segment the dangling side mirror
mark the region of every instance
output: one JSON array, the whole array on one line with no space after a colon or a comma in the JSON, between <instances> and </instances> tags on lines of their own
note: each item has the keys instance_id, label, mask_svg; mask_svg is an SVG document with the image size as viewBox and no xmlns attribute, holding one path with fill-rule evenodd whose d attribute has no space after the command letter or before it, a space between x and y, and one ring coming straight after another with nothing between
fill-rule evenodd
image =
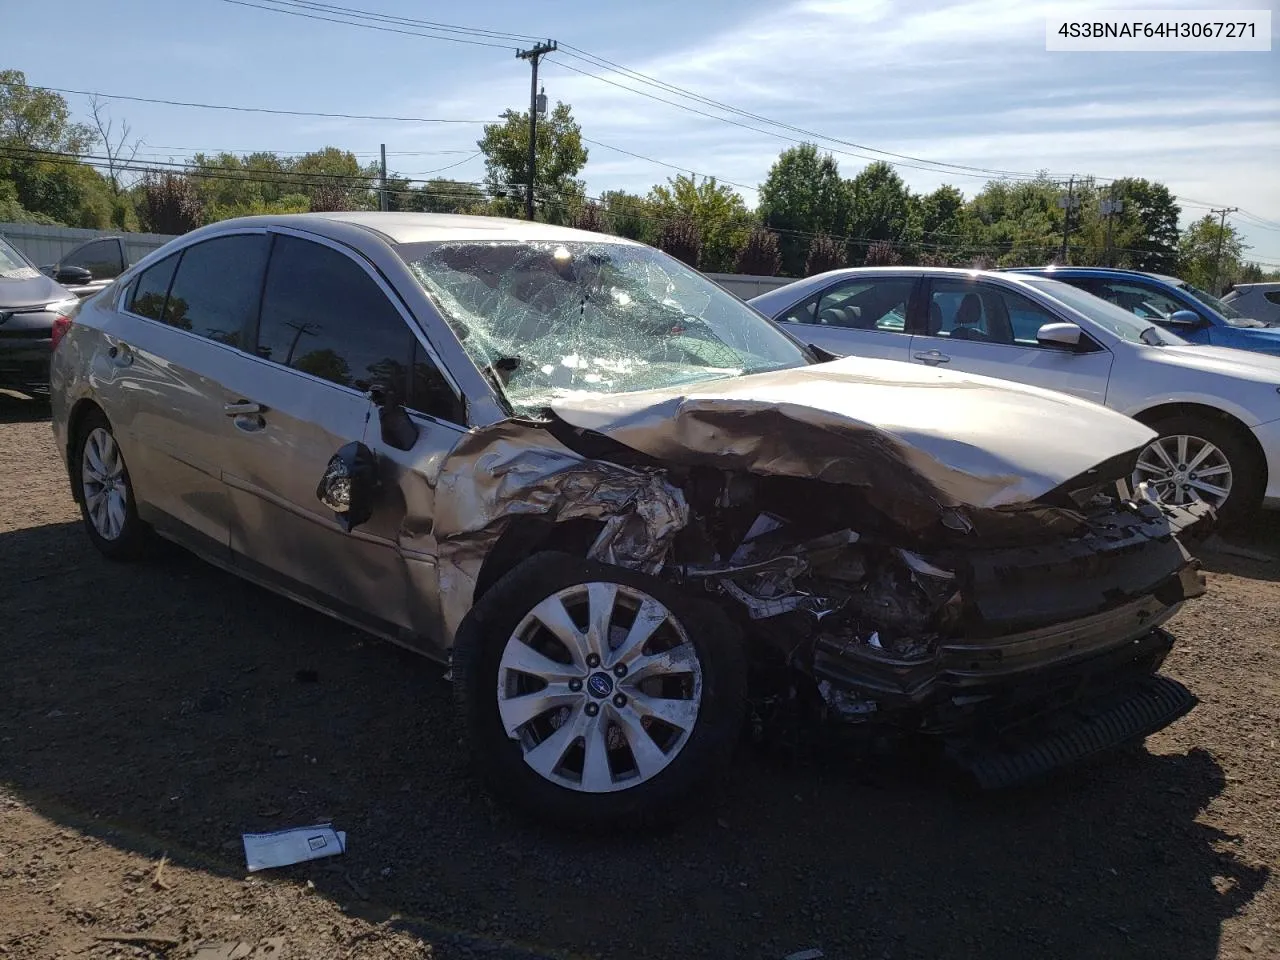
<instances>
[{"instance_id":1,"label":"dangling side mirror","mask_svg":"<svg viewBox=\"0 0 1280 960\"><path fill-rule=\"evenodd\" d=\"M317 487L316 496L326 506L334 512L336 519L347 532L368 520L372 514L377 482L375 455L366 445L353 441L339 449L330 460Z\"/></svg>"},{"instance_id":2,"label":"dangling side mirror","mask_svg":"<svg viewBox=\"0 0 1280 960\"><path fill-rule=\"evenodd\" d=\"M368 390L369 399L378 407L382 441L395 449L407 451L412 449L417 440L419 432L417 427L409 416L393 387L380 383L375 383Z\"/></svg>"}]
</instances>

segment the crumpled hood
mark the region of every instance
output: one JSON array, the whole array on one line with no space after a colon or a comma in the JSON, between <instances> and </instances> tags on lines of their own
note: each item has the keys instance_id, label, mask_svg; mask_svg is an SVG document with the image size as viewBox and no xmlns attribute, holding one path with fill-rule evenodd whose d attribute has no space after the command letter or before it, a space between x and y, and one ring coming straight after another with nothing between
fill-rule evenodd
<instances>
[{"instance_id":1,"label":"crumpled hood","mask_svg":"<svg viewBox=\"0 0 1280 960\"><path fill-rule=\"evenodd\" d=\"M573 427L594 431L657 459L765 474L806 477L874 489L880 501L923 497L949 506L1000 507L1028 503L1108 459L1141 448L1157 434L1136 421L1095 404L1058 393L986 377L956 374L901 362L849 357L833 362L687 386L614 395L583 394L551 403L552 412Z\"/></svg>"}]
</instances>

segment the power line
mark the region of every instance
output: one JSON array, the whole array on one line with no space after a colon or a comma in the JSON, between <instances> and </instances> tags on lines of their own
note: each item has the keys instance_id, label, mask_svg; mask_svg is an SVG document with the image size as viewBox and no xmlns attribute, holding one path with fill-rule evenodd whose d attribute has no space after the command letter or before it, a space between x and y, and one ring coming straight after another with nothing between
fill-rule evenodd
<instances>
[{"instance_id":1,"label":"power line","mask_svg":"<svg viewBox=\"0 0 1280 960\"><path fill-rule=\"evenodd\" d=\"M446 23L361 10L343 5L326 3L315 0L264 0L271 4L305 8L322 12L340 14L396 24L426 28L443 32L507 40L523 43L532 40L531 36Z\"/></svg>"},{"instance_id":2,"label":"power line","mask_svg":"<svg viewBox=\"0 0 1280 960\"><path fill-rule=\"evenodd\" d=\"M427 33L378 24L339 19L301 10L270 6L245 0L221 0L226 3L318 21L322 21L383 32L415 37L446 40L463 44L509 50L509 45L480 40L475 40L438 33ZM284 0L273 0L278 3Z\"/></svg>"},{"instance_id":3,"label":"power line","mask_svg":"<svg viewBox=\"0 0 1280 960\"><path fill-rule=\"evenodd\" d=\"M690 168L670 163L626 150L616 146L582 136L582 141L593 145L598 146L642 160L696 176L709 177L725 184L747 190L758 191L758 187L740 183L723 178L701 173Z\"/></svg>"},{"instance_id":4,"label":"power line","mask_svg":"<svg viewBox=\"0 0 1280 960\"><path fill-rule=\"evenodd\" d=\"M294 110L273 108L203 103L134 96L20 83L16 81L0 81L11 86L25 86L31 89L39 89L57 93L100 97L104 99L139 102L184 107L264 114L393 122L457 124L486 124L493 121L482 119L449 119L380 115L373 115Z\"/></svg>"},{"instance_id":5,"label":"power line","mask_svg":"<svg viewBox=\"0 0 1280 960\"><path fill-rule=\"evenodd\" d=\"M833 142L852 148L906 161L911 161L961 171L979 172L991 176L1034 177L1038 174L938 161L889 151L823 134L748 111L631 69L568 44L563 44L563 53L590 64L607 68L628 78L742 117L794 132L813 139Z\"/></svg>"}]
</instances>

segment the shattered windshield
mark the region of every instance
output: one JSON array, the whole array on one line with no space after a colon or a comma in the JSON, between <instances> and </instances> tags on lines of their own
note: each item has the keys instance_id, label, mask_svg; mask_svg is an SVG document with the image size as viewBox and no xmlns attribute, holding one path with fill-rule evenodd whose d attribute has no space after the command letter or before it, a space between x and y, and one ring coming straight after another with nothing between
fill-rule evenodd
<instances>
[{"instance_id":1,"label":"shattered windshield","mask_svg":"<svg viewBox=\"0 0 1280 960\"><path fill-rule=\"evenodd\" d=\"M672 386L804 365L808 360L800 347L737 298L679 262L648 247L610 242L468 242L407 244L398 251L439 308L477 367L486 372L517 411L534 412L560 398L585 392L606 394Z\"/></svg>"}]
</instances>

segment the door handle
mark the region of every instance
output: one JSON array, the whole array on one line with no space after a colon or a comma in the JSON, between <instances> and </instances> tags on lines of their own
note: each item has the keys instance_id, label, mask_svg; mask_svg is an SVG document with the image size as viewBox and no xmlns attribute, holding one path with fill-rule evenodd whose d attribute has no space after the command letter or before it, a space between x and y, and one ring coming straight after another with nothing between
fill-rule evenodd
<instances>
[{"instance_id":1,"label":"door handle","mask_svg":"<svg viewBox=\"0 0 1280 960\"><path fill-rule=\"evenodd\" d=\"M927 352L918 352L914 354L915 359L924 363L932 365L950 362L951 358L936 350L931 350Z\"/></svg>"},{"instance_id":2,"label":"door handle","mask_svg":"<svg viewBox=\"0 0 1280 960\"><path fill-rule=\"evenodd\" d=\"M261 404L255 402L242 400L231 403L224 404L224 413L228 416L233 417L259 415L265 411Z\"/></svg>"}]
</instances>

